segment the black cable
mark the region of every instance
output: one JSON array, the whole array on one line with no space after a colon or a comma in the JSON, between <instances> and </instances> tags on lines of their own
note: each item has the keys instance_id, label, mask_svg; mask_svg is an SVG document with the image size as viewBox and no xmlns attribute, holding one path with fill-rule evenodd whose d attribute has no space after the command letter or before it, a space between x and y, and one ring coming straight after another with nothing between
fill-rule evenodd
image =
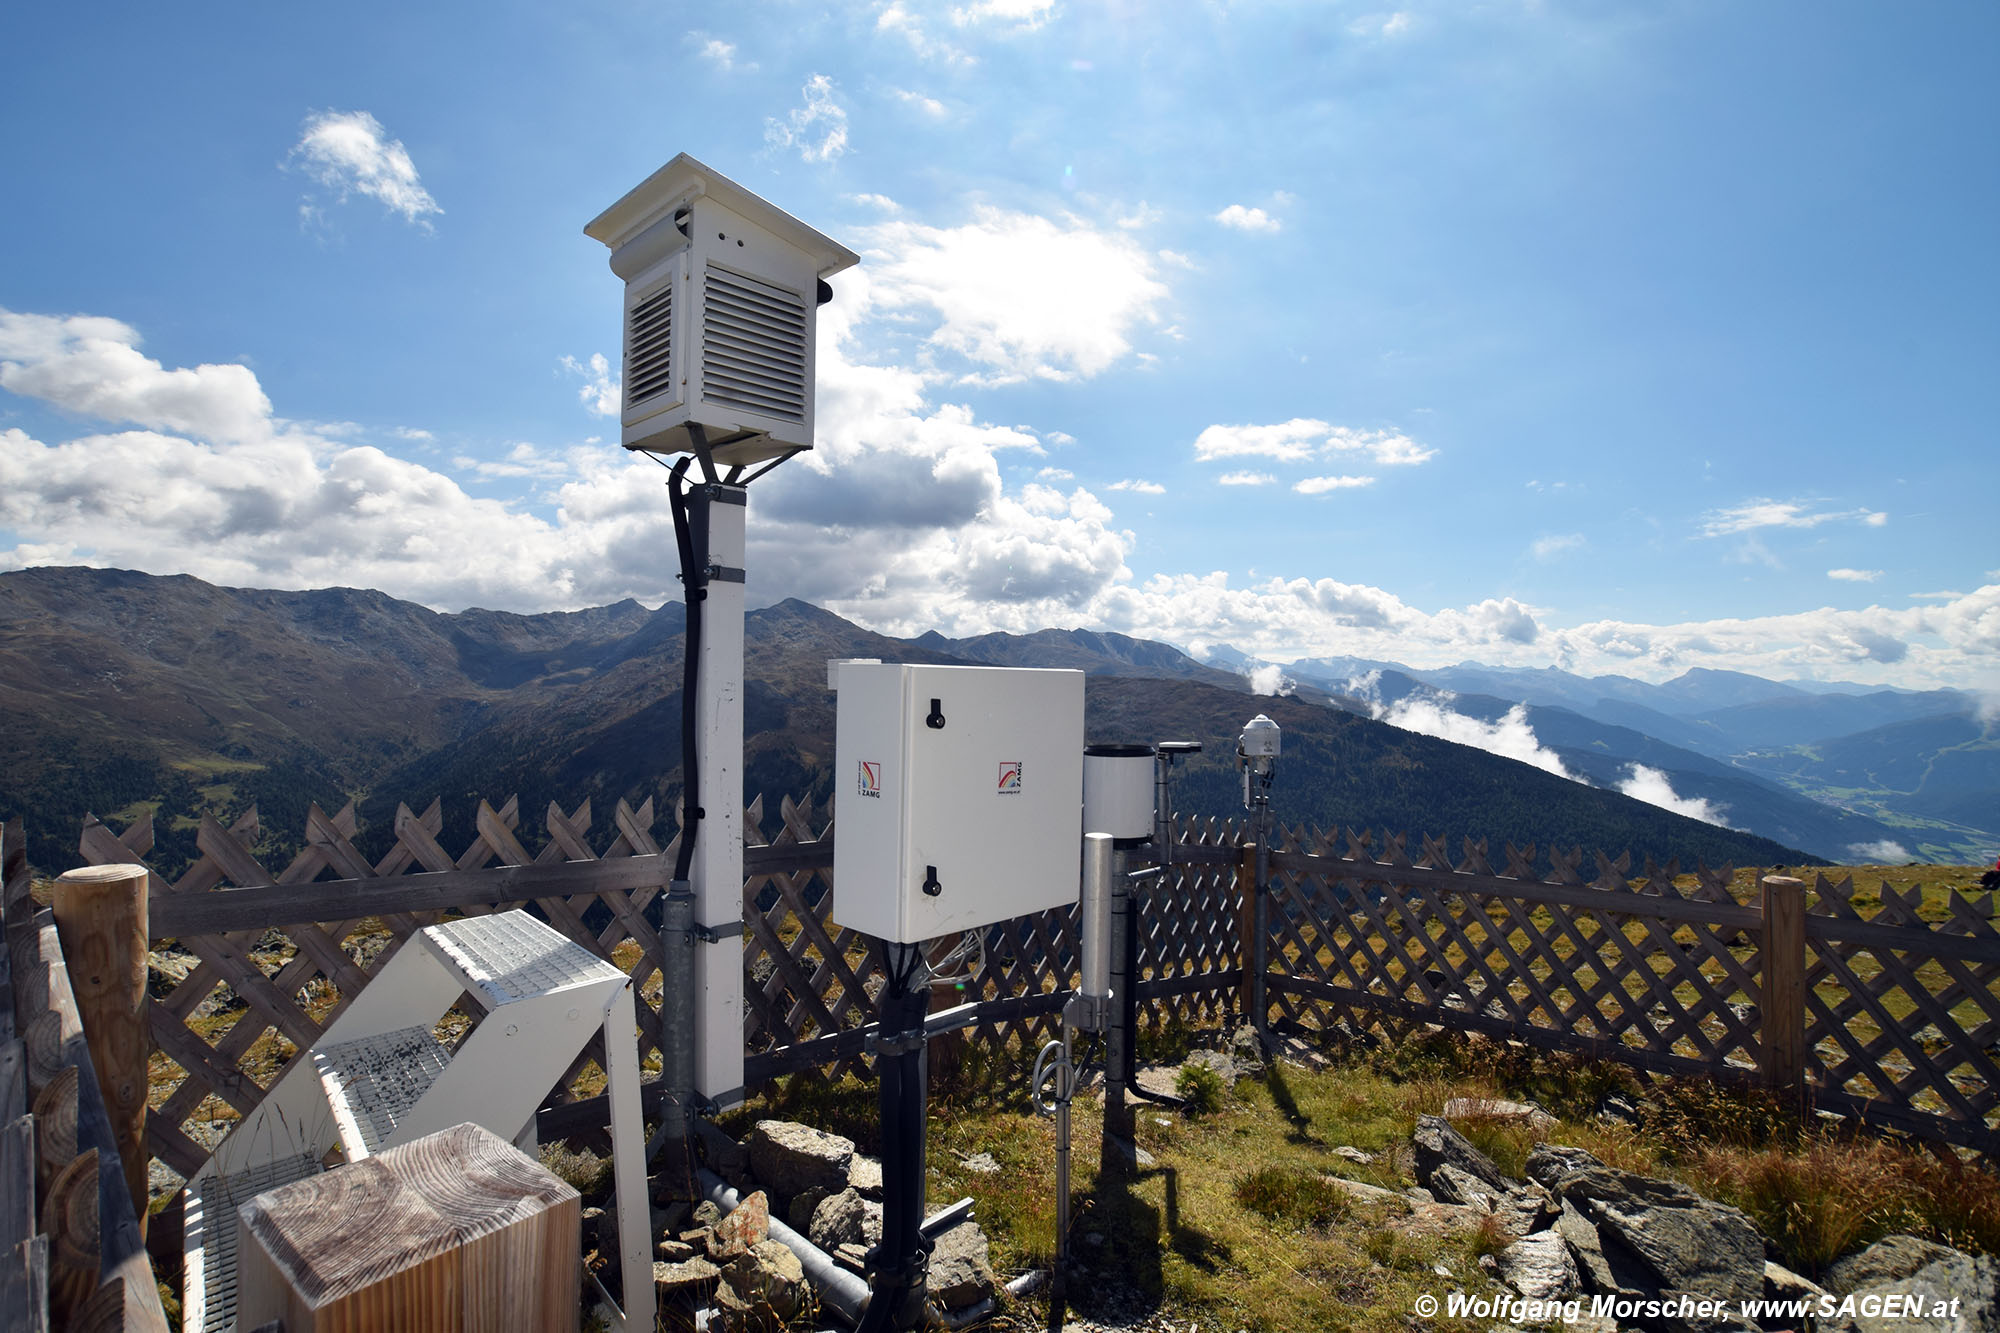
<instances>
[{"instance_id":1,"label":"black cable","mask_svg":"<svg viewBox=\"0 0 2000 1333\"><path fill-rule=\"evenodd\" d=\"M706 596L706 567L697 564L688 515L684 478L691 459L683 456L672 469L669 482L669 492L686 600L682 703L682 741L683 807L682 831L673 879L680 882L688 880L700 816L697 743L696 739L699 666L702 625L701 605ZM707 552L698 553L705 562Z\"/></svg>"}]
</instances>

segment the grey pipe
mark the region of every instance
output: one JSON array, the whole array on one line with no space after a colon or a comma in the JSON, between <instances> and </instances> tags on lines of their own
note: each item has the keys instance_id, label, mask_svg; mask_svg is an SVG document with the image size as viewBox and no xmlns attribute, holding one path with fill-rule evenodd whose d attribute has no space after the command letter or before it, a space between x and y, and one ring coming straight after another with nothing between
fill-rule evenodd
<instances>
[{"instance_id":1,"label":"grey pipe","mask_svg":"<svg viewBox=\"0 0 2000 1333\"><path fill-rule=\"evenodd\" d=\"M662 1079L666 1094L657 1139L675 1148L675 1171L689 1160L686 1141L693 1102L695 1075L696 992L694 939L696 899L687 880L674 880L664 896L661 915L662 969L661 1019L662 1023ZM656 1149L648 1151L649 1162L656 1154Z\"/></svg>"},{"instance_id":2,"label":"grey pipe","mask_svg":"<svg viewBox=\"0 0 2000 1333\"><path fill-rule=\"evenodd\" d=\"M870 1295L866 1282L858 1276L839 1266L821 1249L773 1216L769 1222L769 1237L783 1244L797 1256L808 1280L812 1283L823 1304L850 1326L858 1325ZM697 1172L707 1198L726 1214L734 1210L740 1202L737 1191L704 1166Z\"/></svg>"},{"instance_id":3,"label":"grey pipe","mask_svg":"<svg viewBox=\"0 0 2000 1333\"><path fill-rule=\"evenodd\" d=\"M1111 994L1112 903L1115 860L1114 838L1100 831L1084 834L1081 901L1082 960L1080 989L1088 1011L1081 1026L1095 1031L1101 1024L1101 1014Z\"/></svg>"}]
</instances>

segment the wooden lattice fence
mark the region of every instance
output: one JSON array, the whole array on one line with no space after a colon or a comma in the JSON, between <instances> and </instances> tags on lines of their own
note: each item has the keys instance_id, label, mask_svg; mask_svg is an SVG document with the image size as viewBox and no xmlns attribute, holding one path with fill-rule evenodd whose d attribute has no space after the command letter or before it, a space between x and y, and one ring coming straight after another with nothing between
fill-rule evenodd
<instances>
[{"instance_id":1,"label":"wooden lattice fence","mask_svg":"<svg viewBox=\"0 0 2000 1333\"><path fill-rule=\"evenodd\" d=\"M1767 882L1760 900L1740 903L1730 892L1732 869L1648 864L1635 879L1629 858L1596 857L1587 879L1582 851L1552 852L1546 878L1534 870L1534 849L1509 848L1496 871L1483 844L1469 841L1455 860L1440 839L1423 839L1414 856L1404 836L1386 837L1378 857L1370 835L1297 829L1274 838L1271 989L1275 1014L1307 1027L1403 1020L1440 1024L1616 1060L1658 1073L1749 1078L1877 1125L1966 1146L2000 1159L2000 993L2000 940L1992 895L1942 894L1930 922L1921 917L1922 891L1881 888L1879 908L1863 915L1851 879Z\"/></svg>"},{"instance_id":2,"label":"wooden lattice fence","mask_svg":"<svg viewBox=\"0 0 2000 1333\"><path fill-rule=\"evenodd\" d=\"M1944 895L1941 920L1922 919L1919 895L1883 890L1879 908L1858 907L1852 884L1818 879L1791 919L1730 895L1731 870L1648 865L1634 878L1629 861L1556 852L1539 874L1533 849L1508 848L1496 868L1480 843L1451 858L1443 842L1295 828L1273 838L1268 987L1273 1019L1309 1030L1347 1024L1436 1023L1624 1061L1655 1073L1733 1075L1806 1091L1821 1106L2000 1156L1995 1126L2000 1040L2000 945L1991 899ZM152 1152L181 1175L193 1171L226 1121L254 1107L282 1063L310 1045L401 939L449 911L476 913L531 903L568 936L635 974L640 985L641 1060L658 1068L658 942L646 918L677 844L658 842L653 808L619 806L594 843L590 804L544 812L540 850L528 851L516 802L478 806L473 840L455 856L443 846L441 807L397 813L394 848L372 863L356 849L354 812L310 812L304 851L275 874L257 860L254 810L227 828L208 820L197 837L202 857L170 886L154 880L151 935L184 962L151 1006L157 1076L170 1090L149 1117ZM837 924L832 822L787 799L767 836L761 804L746 812L744 908L746 1081L813 1067L834 1075L861 1068L882 967L868 940ZM1172 873L1140 888L1141 1021L1212 1027L1247 1003L1249 828L1241 821L1180 820ZM1079 975L1075 912L1064 908L988 929L971 977L940 1003L980 1002L969 1040L1024 1054L1055 1031L1063 996ZM593 1051L585 1051L543 1117L545 1134L590 1124ZM144 818L119 834L92 819L81 838L86 860L142 862L151 842Z\"/></svg>"}]
</instances>

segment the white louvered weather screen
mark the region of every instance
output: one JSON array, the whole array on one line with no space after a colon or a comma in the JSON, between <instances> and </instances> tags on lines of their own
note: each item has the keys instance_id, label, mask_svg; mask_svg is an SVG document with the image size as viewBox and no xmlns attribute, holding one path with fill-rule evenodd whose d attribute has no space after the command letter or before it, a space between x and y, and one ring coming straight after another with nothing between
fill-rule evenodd
<instances>
[{"instance_id":1,"label":"white louvered weather screen","mask_svg":"<svg viewBox=\"0 0 2000 1333\"><path fill-rule=\"evenodd\" d=\"M806 418L809 388L806 377L807 304L802 294L710 264L706 271L702 336L702 396L707 400L787 420L802 421Z\"/></svg>"},{"instance_id":2,"label":"white louvered weather screen","mask_svg":"<svg viewBox=\"0 0 2000 1333\"><path fill-rule=\"evenodd\" d=\"M673 284L669 282L654 293L633 303L628 312L625 365L626 406L637 405L672 388Z\"/></svg>"}]
</instances>

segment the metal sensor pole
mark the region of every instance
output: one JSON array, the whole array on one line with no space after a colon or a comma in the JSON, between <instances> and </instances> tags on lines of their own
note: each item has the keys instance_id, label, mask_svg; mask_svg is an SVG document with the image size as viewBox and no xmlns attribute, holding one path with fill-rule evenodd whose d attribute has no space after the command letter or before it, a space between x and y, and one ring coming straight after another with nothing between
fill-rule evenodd
<instances>
[{"instance_id":1,"label":"metal sensor pole","mask_svg":"<svg viewBox=\"0 0 2000 1333\"><path fill-rule=\"evenodd\" d=\"M1270 822L1269 792L1280 747L1281 729L1267 715L1259 714L1246 724L1239 736L1237 754L1242 769L1244 805L1252 814L1256 840L1254 856L1253 891L1252 1023L1260 1036L1267 1031L1268 1003L1266 991Z\"/></svg>"}]
</instances>

